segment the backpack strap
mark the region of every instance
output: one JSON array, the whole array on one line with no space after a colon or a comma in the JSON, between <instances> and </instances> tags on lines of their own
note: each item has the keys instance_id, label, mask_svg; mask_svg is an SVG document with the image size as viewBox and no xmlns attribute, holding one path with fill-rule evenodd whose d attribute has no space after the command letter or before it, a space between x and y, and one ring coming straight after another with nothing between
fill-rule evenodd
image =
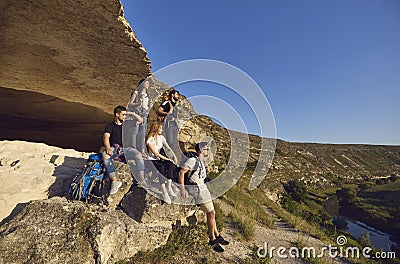
<instances>
[{"instance_id":1,"label":"backpack strap","mask_svg":"<svg viewBox=\"0 0 400 264\"><path fill-rule=\"evenodd\" d=\"M196 160L195 166L193 168L188 174L189 179L187 180L190 182L191 182L190 179L193 174L199 169L200 169L199 172L199 176L200 176L202 172L202 168L200 164L200 161L198 156L194 156L194 157ZM194 182L193 184L195 184Z\"/></svg>"}]
</instances>

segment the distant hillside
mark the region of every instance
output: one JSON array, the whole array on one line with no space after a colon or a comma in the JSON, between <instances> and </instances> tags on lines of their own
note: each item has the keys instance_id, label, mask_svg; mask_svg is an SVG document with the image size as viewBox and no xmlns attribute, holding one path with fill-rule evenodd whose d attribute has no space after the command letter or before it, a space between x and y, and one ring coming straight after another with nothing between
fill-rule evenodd
<instances>
[{"instance_id":1,"label":"distant hillside","mask_svg":"<svg viewBox=\"0 0 400 264\"><path fill-rule=\"evenodd\" d=\"M266 176L263 186L269 190L274 191L281 189L281 181L287 181L293 179L302 179L309 185L325 187L335 185L339 179L352 181L357 180L369 180L375 178L389 177L392 175L396 175L400 176L400 146L363 145L339 144L294 143L280 140L276 140L276 149L272 164ZM202 116L197 116L195 120L196 125L192 127L186 127L183 129L187 134L202 133L214 139L217 145L216 162L220 164L225 163L229 153L231 141L227 130L216 124L209 118ZM261 138L254 135L249 135L250 145L250 167L258 161L258 155L260 147ZM246 135L242 134L236 138L241 141ZM232 137L232 141L237 143L236 139Z\"/></svg>"}]
</instances>

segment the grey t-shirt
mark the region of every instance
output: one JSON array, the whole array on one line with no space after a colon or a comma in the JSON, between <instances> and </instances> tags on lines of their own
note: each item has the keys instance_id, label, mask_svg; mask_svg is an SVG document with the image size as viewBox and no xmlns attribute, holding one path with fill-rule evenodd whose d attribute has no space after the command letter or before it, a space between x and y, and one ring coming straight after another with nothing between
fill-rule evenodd
<instances>
[{"instance_id":1,"label":"grey t-shirt","mask_svg":"<svg viewBox=\"0 0 400 264\"><path fill-rule=\"evenodd\" d=\"M194 157L190 157L184 164L184 166L186 166L191 170L195 167L196 163L196 160L198 160L198 167L196 171L191 175L190 180L194 182L198 185L204 185L204 179L207 177L206 172L205 164L204 163L200 161L200 159Z\"/></svg>"}]
</instances>

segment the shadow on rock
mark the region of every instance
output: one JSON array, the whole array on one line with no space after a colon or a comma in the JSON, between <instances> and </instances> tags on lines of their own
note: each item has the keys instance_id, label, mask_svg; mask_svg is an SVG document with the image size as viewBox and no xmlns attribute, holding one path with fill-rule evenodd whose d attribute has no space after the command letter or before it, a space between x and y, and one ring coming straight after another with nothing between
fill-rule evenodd
<instances>
[{"instance_id":1,"label":"shadow on rock","mask_svg":"<svg viewBox=\"0 0 400 264\"><path fill-rule=\"evenodd\" d=\"M65 156L67 157L60 157L57 155L53 155L51 159L50 158L50 163L54 164L55 168L54 172L52 176L56 177L55 182L49 187L48 192L48 198L51 198L55 196L65 197L69 198L69 193L68 193L70 185L75 176L80 172L86 163L86 159L82 158L71 157ZM59 162L62 165L58 165Z\"/></svg>"},{"instance_id":2,"label":"shadow on rock","mask_svg":"<svg viewBox=\"0 0 400 264\"><path fill-rule=\"evenodd\" d=\"M10 215L5 218L0 222L0 226L1 226L6 223L10 221L24 209L28 203L18 203L11 213L10 214Z\"/></svg>"}]
</instances>

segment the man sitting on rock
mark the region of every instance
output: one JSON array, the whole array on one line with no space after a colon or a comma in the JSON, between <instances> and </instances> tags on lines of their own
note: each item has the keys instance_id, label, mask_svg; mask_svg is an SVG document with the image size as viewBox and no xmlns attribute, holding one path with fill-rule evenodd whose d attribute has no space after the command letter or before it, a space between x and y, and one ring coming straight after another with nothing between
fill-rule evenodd
<instances>
[{"instance_id":1,"label":"man sitting on rock","mask_svg":"<svg viewBox=\"0 0 400 264\"><path fill-rule=\"evenodd\" d=\"M197 155L196 157L192 157L187 160L179 172L178 180L179 180L181 194L183 198L187 198L189 194L194 197L195 201L206 214L207 218L207 224L209 236L209 245L217 252L223 252L224 250L221 245L228 245L229 243L219 233L217 229L215 217L215 212L212 200L211 195L205 183L205 179L207 178L207 169L205 165L204 158L209 155L209 147L207 142L201 142L196 144L195 148ZM185 177L188 177L189 184L185 186ZM186 173L192 171L189 176Z\"/></svg>"},{"instance_id":2,"label":"man sitting on rock","mask_svg":"<svg viewBox=\"0 0 400 264\"><path fill-rule=\"evenodd\" d=\"M106 149L103 153L103 159L106 172L111 180L111 185L110 194L114 194L117 193L122 184L117 178L114 165L113 160L115 160L126 163L124 152L130 152L135 160L141 182L144 182L144 162L141 153L137 150L133 148L123 148L122 139L122 126L125 119L126 113L126 108L123 106L117 106L114 110L114 114L115 120L107 125L105 128L103 136L103 142ZM135 113L131 113L140 121L141 117Z\"/></svg>"}]
</instances>

